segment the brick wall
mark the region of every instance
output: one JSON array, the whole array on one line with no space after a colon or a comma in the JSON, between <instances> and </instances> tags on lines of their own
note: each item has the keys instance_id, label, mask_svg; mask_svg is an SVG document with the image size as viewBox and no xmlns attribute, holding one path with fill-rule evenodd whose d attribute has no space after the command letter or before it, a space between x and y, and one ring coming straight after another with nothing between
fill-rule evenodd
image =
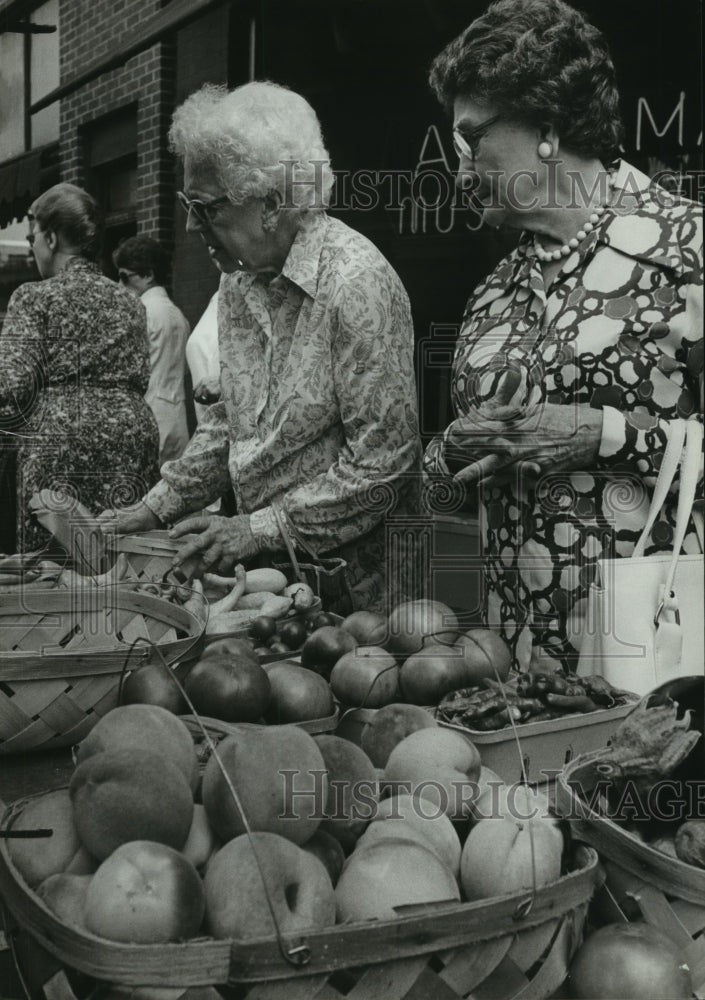
<instances>
[{"instance_id":1,"label":"brick wall","mask_svg":"<svg viewBox=\"0 0 705 1000\"><path fill-rule=\"evenodd\" d=\"M86 184L86 161L82 128L105 116L129 105L137 106L138 231L154 237L170 247L173 241L173 211L174 165L168 152L166 136L174 104L174 43L166 40L131 58L124 66L108 72L61 100L60 135L62 174L64 180L79 184ZM119 45L126 32L134 30L160 7L159 0L61 0L60 67L62 84Z\"/></svg>"}]
</instances>

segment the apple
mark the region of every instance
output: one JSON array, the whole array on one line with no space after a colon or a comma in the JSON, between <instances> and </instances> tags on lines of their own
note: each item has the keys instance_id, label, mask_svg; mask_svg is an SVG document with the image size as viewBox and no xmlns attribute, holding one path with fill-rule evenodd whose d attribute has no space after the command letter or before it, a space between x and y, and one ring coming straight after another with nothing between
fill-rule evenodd
<instances>
[{"instance_id":1,"label":"apple","mask_svg":"<svg viewBox=\"0 0 705 1000\"><path fill-rule=\"evenodd\" d=\"M452 643L460 632L457 617L450 607L441 602L423 599L404 603L393 610L388 621L388 640L386 645L390 652L403 660L429 643Z\"/></svg>"},{"instance_id":2,"label":"apple","mask_svg":"<svg viewBox=\"0 0 705 1000\"><path fill-rule=\"evenodd\" d=\"M368 610L359 610L353 612L342 621L341 627L347 631L361 644L383 646L387 636L387 619L384 615Z\"/></svg>"},{"instance_id":3,"label":"apple","mask_svg":"<svg viewBox=\"0 0 705 1000\"><path fill-rule=\"evenodd\" d=\"M243 656L232 658L224 654L220 654L201 659L189 671L183 686L197 713L230 722L255 721L262 717L268 705L270 696L270 685L267 675L254 657Z\"/></svg>"},{"instance_id":4,"label":"apple","mask_svg":"<svg viewBox=\"0 0 705 1000\"><path fill-rule=\"evenodd\" d=\"M422 649L408 657L402 665L400 675L400 685L403 696L408 702L418 705L437 706L444 694L468 686L467 675L462 650L455 646L429 642Z\"/></svg>"},{"instance_id":5,"label":"apple","mask_svg":"<svg viewBox=\"0 0 705 1000\"><path fill-rule=\"evenodd\" d=\"M268 722L278 724L326 718L334 713L335 707L332 693L329 684L321 675L294 663L283 661L270 664L267 672L271 689L269 705L266 716Z\"/></svg>"},{"instance_id":6,"label":"apple","mask_svg":"<svg viewBox=\"0 0 705 1000\"><path fill-rule=\"evenodd\" d=\"M481 765L479 752L473 743L461 733L453 730L438 727L421 729L409 735L394 748L385 767L385 781L399 792L427 798L452 819L459 820L471 815L471 806L477 795L477 783Z\"/></svg>"},{"instance_id":7,"label":"apple","mask_svg":"<svg viewBox=\"0 0 705 1000\"><path fill-rule=\"evenodd\" d=\"M461 648L465 669L466 679L463 686L479 686L485 677L506 681L509 677L512 661L512 654L507 644L497 632L487 629L473 629L459 636L455 644Z\"/></svg>"},{"instance_id":8,"label":"apple","mask_svg":"<svg viewBox=\"0 0 705 1000\"><path fill-rule=\"evenodd\" d=\"M158 706L176 715L187 712L187 706L182 692L174 678L171 669L163 663L155 661L133 669L127 676L121 689L120 704L124 705L140 703Z\"/></svg>"},{"instance_id":9,"label":"apple","mask_svg":"<svg viewBox=\"0 0 705 1000\"><path fill-rule=\"evenodd\" d=\"M207 925L214 937L244 940L275 935L277 931L270 910L270 901L276 916L279 932L285 936L317 930L334 925L335 919L335 900L333 887L326 868L318 858L290 841L273 833L257 832L250 836L244 835L235 837L216 853L209 865L204 879Z\"/></svg>"},{"instance_id":10,"label":"apple","mask_svg":"<svg viewBox=\"0 0 705 1000\"><path fill-rule=\"evenodd\" d=\"M106 859L91 878L86 894L85 923L88 930L102 937L115 941L146 944L183 940L195 936L200 930L205 908L205 898L202 881L192 863L179 852L162 844L142 840L122 844Z\"/></svg>"},{"instance_id":11,"label":"apple","mask_svg":"<svg viewBox=\"0 0 705 1000\"><path fill-rule=\"evenodd\" d=\"M401 794L384 799L379 804L374 821L367 830L377 826L392 826L395 830L402 822L408 829L417 829L429 843L433 850L447 865L453 874L458 877L460 868L461 848L460 839L453 824L446 814L438 811L433 803L422 797L415 798L411 795Z\"/></svg>"},{"instance_id":12,"label":"apple","mask_svg":"<svg viewBox=\"0 0 705 1000\"><path fill-rule=\"evenodd\" d=\"M330 677L331 688L337 699L347 706L353 706L359 708L378 708L391 703L398 699L399 691L399 670L396 659L379 646L361 646L344 654L335 664Z\"/></svg>"},{"instance_id":13,"label":"apple","mask_svg":"<svg viewBox=\"0 0 705 1000\"><path fill-rule=\"evenodd\" d=\"M363 728L360 739L362 748L367 754L375 767L384 768L393 749L401 740L418 729L436 727L437 723L431 714L418 706L401 703L392 703L377 710L371 720Z\"/></svg>"},{"instance_id":14,"label":"apple","mask_svg":"<svg viewBox=\"0 0 705 1000\"><path fill-rule=\"evenodd\" d=\"M252 830L277 833L299 844L305 843L319 827L324 811L327 794L326 767L321 753L312 736L299 727L292 725L270 726L244 726L218 743L217 754L230 781L237 791L239 802ZM233 798L215 755L207 763L203 777L202 799L210 823L217 835L225 842L246 831L243 817Z\"/></svg>"},{"instance_id":15,"label":"apple","mask_svg":"<svg viewBox=\"0 0 705 1000\"><path fill-rule=\"evenodd\" d=\"M306 843L302 845L302 849L320 860L328 872L332 885L336 885L345 862L345 854L339 840L326 831L319 828L316 832Z\"/></svg>"},{"instance_id":16,"label":"apple","mask_svg":"<svg viewBox=\"0 0 705 1000\"><path fill-rule=\"evenodd\" d=\"M458 901L460 897L458 885L451 872L431 848L407 839L383 838L365 846L359 845L348 859L335 889L338 922L346 922L379 919L394 919L398 917L394 907L441 901Z\"/></svg>"}]
</instances>

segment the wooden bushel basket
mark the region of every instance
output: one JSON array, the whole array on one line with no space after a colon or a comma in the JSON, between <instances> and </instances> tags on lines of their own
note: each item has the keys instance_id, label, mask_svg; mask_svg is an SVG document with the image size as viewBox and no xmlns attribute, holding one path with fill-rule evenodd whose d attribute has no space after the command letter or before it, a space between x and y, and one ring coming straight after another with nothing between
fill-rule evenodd
<instances>
[{"instance_id":1,"label":"wooden bushel basket","mask_svg":"<svg viewBox=\"0 0 705 1000\"><path fill-rule=\"evenodd\" d=\"M690 968L695 996L705 998L705 871L668 855L633 836L610 818L599 813L599 776L594 767L599 751L576 757L557 778L555 789L557 811L569 821L573 837L598 850L606 875L606 881L599 901L612 921L624 920L632 916L650 923L669 934L677 943Z\"/></svg>"},{"instance_id":2,"label":"wooden bushel basket","mask_svg":"<svg viewBox=\"0 0 705 1000\"><path fill-rule=\"evenodd\" d=\"M231 987L227 995L250 1000L333 1000L349 995L359 1000L427 1000L490 996L495 1000L547 998L564 982L572 955L580 944L587 906L599 879L598 858L592 849L579 845L572 871L532 895L525 891L480 902L436 904L413 908L396 919L341 925L283 942L286 946L304 944L311 956L307 965L296 967L287 960L276 936L242 942L202 938L168 945L128 945L111 942L63 924L25 884L9 857L6 840L0 837L0 893L15 924L64 965L102 981L129 986L189 987L210 985ZM2 829L9 827L25 802L17 802L5 812Z\"/></svg>"},{"instance_id":3,"label":"wooden bushel basket","mask_svg":"<svg viewBox=\"0 0 705 1000\"><path fill-rule=\"evenodd\" d=\"M29 591L15 596L4 596L0 606L0 754L69 746L81 740L101 717L116 706L120 676L126 665L133 668L160 656L170 664L186 653L201 639L205 622L185 608L126 586L89 587L72 590Z\"/></svg>"}]
</instances>

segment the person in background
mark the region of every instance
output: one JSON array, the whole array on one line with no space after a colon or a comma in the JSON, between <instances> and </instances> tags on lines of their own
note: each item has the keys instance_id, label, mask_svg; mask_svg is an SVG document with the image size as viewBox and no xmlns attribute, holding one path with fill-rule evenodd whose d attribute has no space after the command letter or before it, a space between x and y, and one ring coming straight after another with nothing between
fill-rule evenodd
<instances>
[{"instance_id":1,"label":"person in background","mask_svg":"<svg viewBox=\"0 0 705 1000\"><path fill-rule=\"evenodd\" d=\"M186 369L186 344L190 329L187 319L170 298L165 287L168 278L169 260L168 255L157 241L145 235L140 235L124 240L113 253L113 261L117 269L120 282L132 293L140 298L146 309L149 341L151 374L146 399L154 414L160 433L160 465L181 455L189 439L184 381Z\"/></svg>"},{"instance_id":2,"label":"person in background","mask_svg":"<svg viewBox=\"0 0 705 1000\"><path fill-rule=\"evenodd\" d=\"M282 529L318 553L345 559L349 607L383 609L399 578L388 570L386 524L389 517L414 514L419 490L421 456L413 362L414 339L408 297L393 268L370 241L324 211L334 178L316 114L302 96L275 84L253 81L232 91L206 84L175 111L170 134L172 146L184 162L184 192L179 194L189 232L199 235L222 272L218 300L218 328L221 369L221 400L210 407L181 459L162 467L162 479L131 512L103 513L107 528L144 529L174 522L219 497L231 481L238 510L236 517L189 516L172 529L173 538L195 532L197 539L182 545L180 560L198 553L202 565L230 571L237 562L284 552Z\"/></svg>"},{"instance_id":3,"label":"person in background","mask_svg":"<svg viewBox=\"0 0 705 1000\"><path fill-rule=\"evenodd\" d=\"M196 419L198 423L202 422L208 406L220 399L220 360L218 346L217 316L218 312L218 293L216 290L193 330L186 344L186 358L191 376Z\"/></svg>"},{"instance_id":4,"label":"person in background","mask_svg":"<svg viewBox=\"0 0 705 1000\"><path fill-rule=\"evenodd\" d=\"M150 378L146 315L142 304L100 273L98 265L101 237L101 220L98 205L85 190L63 182L42 193L30 207L28 239L42 280L21 285L11 296L0 338L0 432L17 450L17 546L20 551L40 548L50 537L28 513L28 500L40 489L52 489L73 495L93 512L133 502L158 480L158 428L144 396Z\"/></svg>"},{"instance_id":5,"label":"person in background","mask_svg":"<svg viewBox=\"0 0 705 1000\"><path fill-rule=\"evenodd\" d=\"M459 182L481 208L485 224L511 227L522 232L518 245L475 290L468 301L454 359L451 388L456 420L426 448L425 473L445 491L454 482L459 492L480 483L487 568L487 621L511 642L518 668L576 670L588 597L599 559L629 556L643 528L672 422L702 419L702 206L672 195L618 157L622 130L614 67L602 36L576 9L558 0L497 0L442 52L433 63L429 81L452 118ZM676 485L655 528L646 555L671 547L677 497ZM685 541L685 551L698 553L697 527L691 522Z\"/></svg>"}]
</instances>

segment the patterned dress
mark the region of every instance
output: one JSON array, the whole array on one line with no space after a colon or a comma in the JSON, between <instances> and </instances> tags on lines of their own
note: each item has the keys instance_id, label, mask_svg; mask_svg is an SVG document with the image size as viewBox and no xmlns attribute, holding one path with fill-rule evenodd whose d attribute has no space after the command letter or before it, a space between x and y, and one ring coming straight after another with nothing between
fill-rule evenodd
<instances>
[{"instance_id":1,"label":"patterned dress","mask_svg":"<svg viewBox=\"0 0 705 1000\"><path fill-rule=\"evenodd\" d=\"M49 536L27 513L27 501L38 489L53 488L72 494L96 514L110 505L118 507L137 501L158 478L158 429L144 396L150 378L145 311L140 301L98 271L94 264L73 257L63 271L51 278L22 285L12 294L0 338L0 447L17 451L17 542L19 551L35 549L47 542Z\"/></svg>"},{"instance_id":2,"label":"patterned dress","mask_svg":"<svg viewBox=\"0 0 705 1000\"><path fill-rule=\"evenodd\" d=\"M396 273L370 241L323 212L310 214L296 237L280 275L270 280L240 272L221 277L218 320L221 367L221 401L210 407L181 459L163 465L162 480L145 499L162 521L169 522L218 498L231 482L239 513L250 514L253 533L264 550L282 550L283 544L272 507L276 501L290 529L317 552L341 557L348 562L348 582L355 607L382 607L388 592L385 521L413 513L419 486L421 458L413 364L413 330L407 296Z\"/></svg>"},{"instance_id":3,"label":"patterned dress","mask_svg":"<svg viewBox=\"0 0 705 1000\"><path fill-rule=\"evenodd\" d=\"M602 435L596 467L582 471L545 473L533 488L518 482L483 487L481 499L486 577L485 608L488 624L499 627L514 649L519 669L576 668L587 598L597 559L629 556L643 526L668 435L670 421L696 418L702 402L702 207L672 197L623 161L616 172L613 202L597 226L570 256L547 288L528 234L474 292L468 304L454 358L452 396L456 417L477 412L496 390L497 378L510 367L522 374L535 399L565 406L567 430L572 424L575 404L587 404L603 411ZM437 491L446 489L458 467L446 432L428 445L424 466ZM677 497L677 484L655 529L649 553L670 547ZM685 543L686 552L700 551L692 524ZM491 440L477 443L477 458L492 452Z\"/></svg>"}]
</instances>

